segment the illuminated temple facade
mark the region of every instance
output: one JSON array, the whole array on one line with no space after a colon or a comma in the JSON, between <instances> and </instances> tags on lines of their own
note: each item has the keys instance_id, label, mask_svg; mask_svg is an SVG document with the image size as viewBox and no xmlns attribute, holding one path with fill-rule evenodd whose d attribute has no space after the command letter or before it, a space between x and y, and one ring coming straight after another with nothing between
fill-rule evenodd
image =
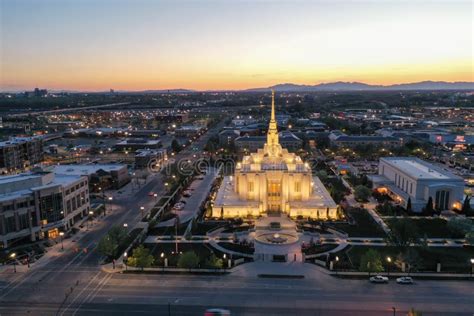
<instances>
[{"instance_id":1,"label":"illuminated temple facade","mask_svg":"<svg viewBox=\"0 0 474 316\"><path fill-rule=\"evenodd\" d=\"M318 177L312 175L311 167L298 156L289 152L280 145L275 115L274 94L272 90L272 102L271 117L266 142L263 147L256 152L244 157L236 166L235 175L224 177L223 182L217 194L212 210L212 216L225 218L255 216L263 215L268 212L280 212L285 213L292 217L300 216L323 220L337 217L337 205L333 200Z\"/></svg>"}]
</instances>

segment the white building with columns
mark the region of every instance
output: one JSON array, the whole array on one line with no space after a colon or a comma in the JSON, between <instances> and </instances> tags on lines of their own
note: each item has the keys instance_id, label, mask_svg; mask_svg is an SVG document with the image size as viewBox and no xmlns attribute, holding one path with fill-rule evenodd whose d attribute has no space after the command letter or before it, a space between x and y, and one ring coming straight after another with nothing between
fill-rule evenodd
<instances>
[{"instance_id":1,"label":"white building with columns","mask_svg":"<svg viewBox=\"0 0 474 316\"><path fill-rule=\"evenodd\" d=\"M432 197L434 208L440 211L454 209L452 208L461 209L464 195L464 180L445 169L427 162L415 157L386 157L380 158L379 165L379 175L371 177L374 187L380 191L388 193L395 201L406 207L409 199L411 200L412 210L416 212L421 212L423 207L427 204L429 197Z\"/></svg>"},{"instance_id":2,"label":"white building with columns","mask_svg":"<svg viewBox=\"0 0 474 316\"><path fill-rule=\"evenodd\" d=\"M263 147L256 152L244 157L242 161L237 163L234 176L225 177L214 202L211 216L227 218L253 216L258 216L269 212L281 212L287 214L291 217L308 217L322 220L337 217L338 207L318 177L312 175L311 167L298 156L289 152L280 145L275 115L274 92L272 92L272 104L271 117L266 142Z\"/></svg>"}]
</instances>

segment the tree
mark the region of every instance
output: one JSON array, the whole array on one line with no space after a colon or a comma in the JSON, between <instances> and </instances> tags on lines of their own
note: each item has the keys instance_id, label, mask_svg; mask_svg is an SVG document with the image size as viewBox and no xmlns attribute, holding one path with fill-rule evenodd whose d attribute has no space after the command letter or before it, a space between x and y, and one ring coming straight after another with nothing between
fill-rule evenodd
<instances>
[{"instance_id":1,"label":"tree","mask_svg":"<svg viewBox=\"0 0 474 316\"><path fill-rule=\"evenodd\" d=\"M119 244L126 238L128 233L126 229L123 226L113 225L108 232L108 235Z\"/></svg>"},{"instance_id":2,"label":"tree","mask_svg":"<svg viewBox=\"0 0 474 316\"><path fill-rule=\"evenodd\" d=\"M371 190L367 187L363 185L359 185L355 187L354 192L354 196L357 201L361 201L363 202L367 201L371 194Z\"/></svg>"},{"instance_id":3,"label":"tree","mask_svg":"<svg viewBox=\"0 0 474 316\"><path fill-rule=\"evenodd\" d=\"M151 266L152 265L154 261L154 257L150 254L150 250L142 245L140 245L133 251L133 255L129 259L128 257L127 263L128 265L138 267L144 269L142 268L147 268Z\"/></svg>"},{"instance_id":4,"label":"tree","mask_svg":"<svg viewBox=\"0 0 474 316\"><path fill-rule=\"evenodd\" d=\"M174 138L171 144L171 148L174 152L178 152L181 151L182 148L178 141L175 139Z\"/></svg>"},{"instance_id":5,"label":"tree","mask_svg":"<svg viewBox=\"0 0 474 316\"><path fill-rule=\"evenodd\" d=\"M407 202L406 211L409 213L413 212L412 211L412 204L411 197L409 197Z\"/></svg>"},{"instance_id":6,"label":"tree","mask_svg":"<svg viewBox=\"0 0 474 316\"><path fill-rule=\"evenodd\" d=\"M474 245L474 230L472 230L466 234L465 237L466 241L471 245Z\"/></svg>"},{"instance_id":7,"label":"tree","mask_svg":"<svg viewBox=\"0 0 474 316\"><path fill-rule=\"evenodd\" d=\"M468 196L466 196L464 201L463 203L462 210L461 210L463 214L465 214L467 216L471 214L472 210L471 211L470 201L470 197Z\"/></svg>"},{"instance_id":8,"label":"tree","mask_svg":"<svg viewBox=\"0 0 474 316\"><path fill-rule=\"evenodd\" d=\"M110 258L115 257L118 245L114 240L113 241L107 233L105 236L101 238L98 244L98 252L102 255Z\"/></svg>"},{"instance_id":9,"label":"tree","mask_svg":"<svg viewBox=\"0 0 474 316\"><path fill-rule=\"evenodd\" d=\"M392 206L389 201L385 201L381 204L379 204L376 206L376 210L383 215L389 216L396 215L395 213L394 215L394 210Z\"/></svg>"},{"instance_id":10,"label":"tree","mask_svg":"<svg viewBox=\"0 0 474 316\"><path fill-rule=\"evenodd\" d=\"M377 251L373 249L369 249L361 258L360 262L359 271L371 273L376 273L384 271L384 270L381 257L378 251Z\"/></svg>"},{"instance_id":11,"label":"tree","mask_svg":"<svg viewBox=\"0 0 474 316\"><path fill-rule=\"evenodd\" d=\"M413 243L418 243L419 237L419 233L416 225L409 219L394 219L390 228L390 232L388 238L389 243L396 246L402 247L406 247Z\"/></svg>"},{"instance_id":12,"label":"tree","mask_svg":"<svg viewBox=\"0 0 474 316\"><path fill-rule=\"evenodd\" d=\"M98 250L100 254L108 257L113 258L117 256L118 247L126 238L128 234L126 228L119 226L115 225L111 227L111 228L106 235L102 237L98 244Z\"/></svg>"},{"instance_id":13,"label":"tree","mask_svg":"<svg viewBox=\"0 0 474 316\"><path fill-rule=\"evenodd\" d=\"M178 261L178 267L181 268L185 268L189 269L197 267L199 263L199 259L195 252L191 251L190 251L183 253L180 257Z\"/></svg>"},{"instance_id":14,"label":"tree","mask_svg":"<svg viewBox=\"0 0 474 316\"><path fill-rule=\"evenodd\" d=\"M215 254L212 254L205 262L205 266L209 268L221 269L223 266L223 260L219 258L216 257Z\"/></svg>"},{"instance_id":15,"label":"tree","mask_svg":"<svg viewBox=\"0 0 474 316\"><path fill-rule=\"evenodd\" d=\"M432 197L430 196L424 209L424 211L425 215L432 216L434 214L434 210L433 201Z\"/></svg>"},{"instance_id":16,"label":"tree","mask_svg":"<svg viewBox=\"0 0 474 316\"><path fill-rule=\"evenodd\" d=\"M407 271L408 273L417 271L421 268L422 262L422 260L418 252L415 248L409 247L406 250L398 255L396 264L400 267L402 266L402 262L406 264L408 269Z\"/></svg>"}]
</instances>

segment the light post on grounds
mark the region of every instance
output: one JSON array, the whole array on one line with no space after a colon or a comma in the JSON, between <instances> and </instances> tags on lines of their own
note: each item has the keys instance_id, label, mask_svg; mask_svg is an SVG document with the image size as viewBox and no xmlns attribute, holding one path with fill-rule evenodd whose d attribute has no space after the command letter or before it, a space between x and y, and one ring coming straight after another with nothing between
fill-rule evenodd
<instances>
[{"instance_id":1,"label":"light post on grounds","mask_svg":"<svg viewBox=\"0 0 474 316\"><path fill-rule=\"evenodd\" d=\"M128 255L126 251L123 256L124 258L123 262L125 266L125 269L127 272L128 268L128 257L127 257Z\"/></svg>"},{"instance_id":2,"label":"light post on grounds","mask_svg":"<svg viewBox=\"0 0 474 316\"><path fill-rule=\"evenodd\" d=\"M63 240L64 232L60 232L59 235L61 239L61 250L64 250Z\"/></svg>"},{"instance_id":3,"label":"light post on grounds","mask_svg":"<svg viewBox=\"0 0 474 316\"><path fill-rule=\"evenodd\" d=\"M16 253L12 253L10 256L11 259L12 257L14 269L14 273L15 273L17 272L16 267Z\"/></svg>"},{"instance_id":4,"label":"light post on grounds","mask_svg":"<svg viewBox=\"0 0 474 316\"><path fill-rule=\"evenodd\" d=\"M390 268L392 260L391 257L388 257L386 258L387 262L387 266L388 276L390 276Z\"/></svg>"},{"instance_id":5,"label":"light post on grounds","mask_svg":"<svg viewBox=\"0 0 474 316\"><path fill-rule=\"evenodd\" d=\"M89 220L91 228L93 224L93 216L94 212L93 211L89 211Z\"/></svg>"},{"instance_id":6,"label":"light post on grounds","mask_svg":"<svg viewBox=\"0 0 474 316\"><path fill-rule=\"evenodd\" d=\"M474 258L471 258L470 260L471 266L471 270L470 274L472 278L474 271Z\"/></svg>"},{"instance_id":7,"label":"light post on grounds","mask_svg":"<svg viewBox=\"0 0 474 316\"><path fill-rule=\"evenodd\" d=\"M111 196L109 196L108 199L111 209L111 212L113 212L113 205L112 200L113 202L113 197Z\"/></svg>"}]
</instances>

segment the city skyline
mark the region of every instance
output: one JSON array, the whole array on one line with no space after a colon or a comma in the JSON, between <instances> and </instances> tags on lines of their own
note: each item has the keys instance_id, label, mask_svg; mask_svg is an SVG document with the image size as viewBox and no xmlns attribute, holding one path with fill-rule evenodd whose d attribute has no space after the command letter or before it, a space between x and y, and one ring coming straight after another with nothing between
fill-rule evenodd
<instances>
[{"instance_id":1,"label":"city skyline","mask_svg":"<svg viewBox=\"0 0 474 316\"><path fill-rule=\"evenodd\" d=\"M433 1L411 3L396 1L379 3L356 1L349 2L299 1L297 5L283 1L233 2L199 1L194 2L148 1L44 1L26 1L1 1L1 66L0 91L25 91L37 86L55 90L101 91L110 89L139 91L159 89L239 90L269 86L289 82L297 84L314 84L338 81L360 82L386 85L429 80L438 81L473 81L472 36L472 3L468 1L449 3Z\"/></svg>"}]
</instances>

